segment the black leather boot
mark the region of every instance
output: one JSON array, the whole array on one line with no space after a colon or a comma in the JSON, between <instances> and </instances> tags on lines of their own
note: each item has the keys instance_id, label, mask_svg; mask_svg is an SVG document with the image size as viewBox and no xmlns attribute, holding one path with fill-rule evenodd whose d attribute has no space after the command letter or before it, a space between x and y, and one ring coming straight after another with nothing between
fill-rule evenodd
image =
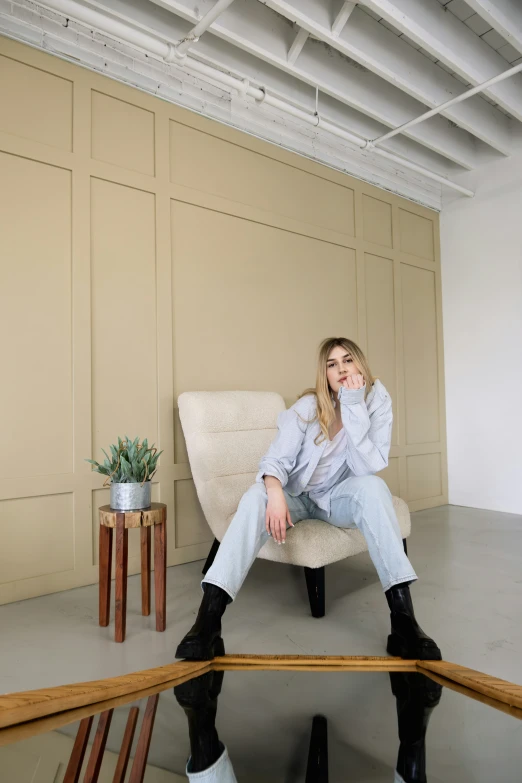
<instances>
[{"instance_id":1,"label":"black leather boot","mask_svg":"<svg viewBox=\"0 0 522 783\"><path fill-rule=\"evenodd\" d=\"M391 688L397 702L398 729L400 744L396 769L406 783L426 783L426 759L425 740L429 719L433 710L440 700L443 687L421 674L415 673L395 672L390 674Z\"/></svg>"},{"instance_id":2,"label":"black leather boot","mask_svg":"<svg viewBox=\"0 0 522 783\"><path fill-rule=\"evenodd\" d=\"M195 773L205 770L212 766L223 753L224 745L220 742L215 725L217 709L217 700L223 682L224 672L216 672L212 671L174 687L174 694L178 702L185 712L188 722L191 754L188 764L188 772Z\"/></svg>"},{"instance_id":3,"label":"black leather boot","mask_svg":"<svg viewBox=\"0 0 522 783\"><path fill-rule=\"evenodd\" d=\"M397 656L407 659L434 660L441 660L442 658L440 650L433 639L427 636L418 624L416 620L409 588L409 583L402 583L391 588L385 593L391 612L391 633L388 637L387 651L390 655Z\"/></svg>"},{"instance_id":4,"label":"black leather boot","mask_svg":"<svg viewBox=\"0 0 522 783\"><path fill-rule=\"evenodd\" d=\"M210 583L204 583L204 594L197 617L196 622L180 643L176 651L175 658L198 660L210 660L217 656L224 654L224 645L221 636L221 618L231 598L224 590Z\"/></svg>"}]
</instances>

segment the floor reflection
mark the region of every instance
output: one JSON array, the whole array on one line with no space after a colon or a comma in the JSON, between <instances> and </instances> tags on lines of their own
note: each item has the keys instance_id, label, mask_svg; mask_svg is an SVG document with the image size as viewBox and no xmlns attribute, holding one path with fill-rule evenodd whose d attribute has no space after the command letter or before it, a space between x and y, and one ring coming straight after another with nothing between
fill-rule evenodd
<instances>
[{"instance_id":1,"label":"floor reflection","mask_svg":"<svg viewBox=\"0 0 522 783\"><path fill-rule=\"evenodd\" d=\"M492 783L515 783L522 778L522 712L442 681L413 670L413 666L391 670L348 670L338 665L292 666L278 660L257 665L221 662L197 672L192 679L170 681L151 689L98 704L0 730L0 782L4 783L180 783L189 780L211 783L357 783Z\"/></svg>"},{"instance_id":2,"label":"floor reflection","mask_svg":"<svg viewBox=\"0 0 522 783\"><path fill-rule=\"evenodd\" d=\"M225 672L210 671L174 688L174 694L187 719L190 742L190 755L186 769L187 777L191 780L207 783L238 783L226 744L219 738L216 726L218 699L222 689ZM389 672L392 693L396 699L399 747L393 783L426 783L426 734L431 713L440 702L442 686L419 673L401 672ZM305 783L328 783L328 717L323 715L314 715L312 722ZM355 780L346 769L346 781Z\"/></svg>"}]
</instances>

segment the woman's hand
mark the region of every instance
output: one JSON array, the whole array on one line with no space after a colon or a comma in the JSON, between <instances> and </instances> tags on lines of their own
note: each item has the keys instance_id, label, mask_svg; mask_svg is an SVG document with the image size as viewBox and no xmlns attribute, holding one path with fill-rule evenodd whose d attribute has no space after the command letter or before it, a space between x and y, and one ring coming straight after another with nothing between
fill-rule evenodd
<instances>
[{"instance_id":1,"label":"woman's hand","mask_svg":"<svg viewBox=\"0 0 522 783\"><path fill-rule=\"evenodd\" d=\"M266 530L278 544L285 543L287 522L292 528L293 525L284 494L282 491L276 490L268 491L268 500L265 521Z\"/></svg>"},{"instance_id":2,"label":"woman's hand","mask_svg":"<svg viewBox=\"0 0 522 783\"><path fill-rule=\"evenodd\" d=\"M345 380L341 382L341 385L348 389L359 389L363 387L365 383L364 375L360 374L347 375L349 376Z\"/></svg>"}]
</instances>

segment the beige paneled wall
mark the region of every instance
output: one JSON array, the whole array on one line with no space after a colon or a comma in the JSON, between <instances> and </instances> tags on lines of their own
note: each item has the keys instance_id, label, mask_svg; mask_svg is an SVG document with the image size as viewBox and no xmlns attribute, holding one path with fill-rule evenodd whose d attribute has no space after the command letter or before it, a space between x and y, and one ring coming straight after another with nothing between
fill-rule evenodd
<instances>
[{"instance_id":1,"label":"beige paneled wall","mask_svg":"<svg viewBox=\"0 0 522 783\"><path fill-rule=\"evenodd\" d=\"M321 339L334 334L352 337L366 350L373 369L392 393L395 417L390 465L383 474L393 493L404 497L415 511L447 500L437 215L431 211L231 129L12 41L0 38L0 199L2 287L3 380L0 391L5 446L0 457L0 603L97 581L97 507L108 500L108 491L83 459L100 454L119 435L148 437L164 449L152 496L168 504L169 565L204 557L211 537L197 501L175 403L181 391L231 389L277 390L290 405L315 376L315 353ZM139 543L131 530L129 571L138 569Z\"/></svg>"}]
</instances>

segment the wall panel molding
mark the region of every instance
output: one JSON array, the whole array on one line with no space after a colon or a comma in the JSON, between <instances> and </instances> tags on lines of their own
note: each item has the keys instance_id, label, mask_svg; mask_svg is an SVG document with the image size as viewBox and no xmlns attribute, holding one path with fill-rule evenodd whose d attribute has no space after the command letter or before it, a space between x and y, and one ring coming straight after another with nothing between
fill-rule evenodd
<instances>
[{"instance_id":1,"label":"wall panel molding","mask_svg":"<svg viewBox=\"0 0 522 783\"><path fill-rule=\"evenodd\" d=\"M107 499L102 477L92 473L86 459L120 435L150 437L164 451L152 493L168 505L169 566L205 557L211 538L195 495L176 405L180 392L193 389L262 389L279 391L289 406L315 376L315 349L324 336L341 333L358 341L394 398L395 426L389 466L382 477L416 510L447 502L447 484L438 213L261 140L14 41L0 37L0 56L9 66L0 119L0 161L8 161L0 197L1 236L11 256L23 254L10 272L6 303L0 311L4 333L12 335L8 383L0 385L0 404L10 412L10 446L14 451L0 472L0 523L7 538L13 525L34 539L26 553L16 535L11 548L0 553L0 604L97 582L97 506ZM139 548L130 540L129 574L139 571ZM36 541L50 568L38 572Z\"/></svg>"}]
</instances>

